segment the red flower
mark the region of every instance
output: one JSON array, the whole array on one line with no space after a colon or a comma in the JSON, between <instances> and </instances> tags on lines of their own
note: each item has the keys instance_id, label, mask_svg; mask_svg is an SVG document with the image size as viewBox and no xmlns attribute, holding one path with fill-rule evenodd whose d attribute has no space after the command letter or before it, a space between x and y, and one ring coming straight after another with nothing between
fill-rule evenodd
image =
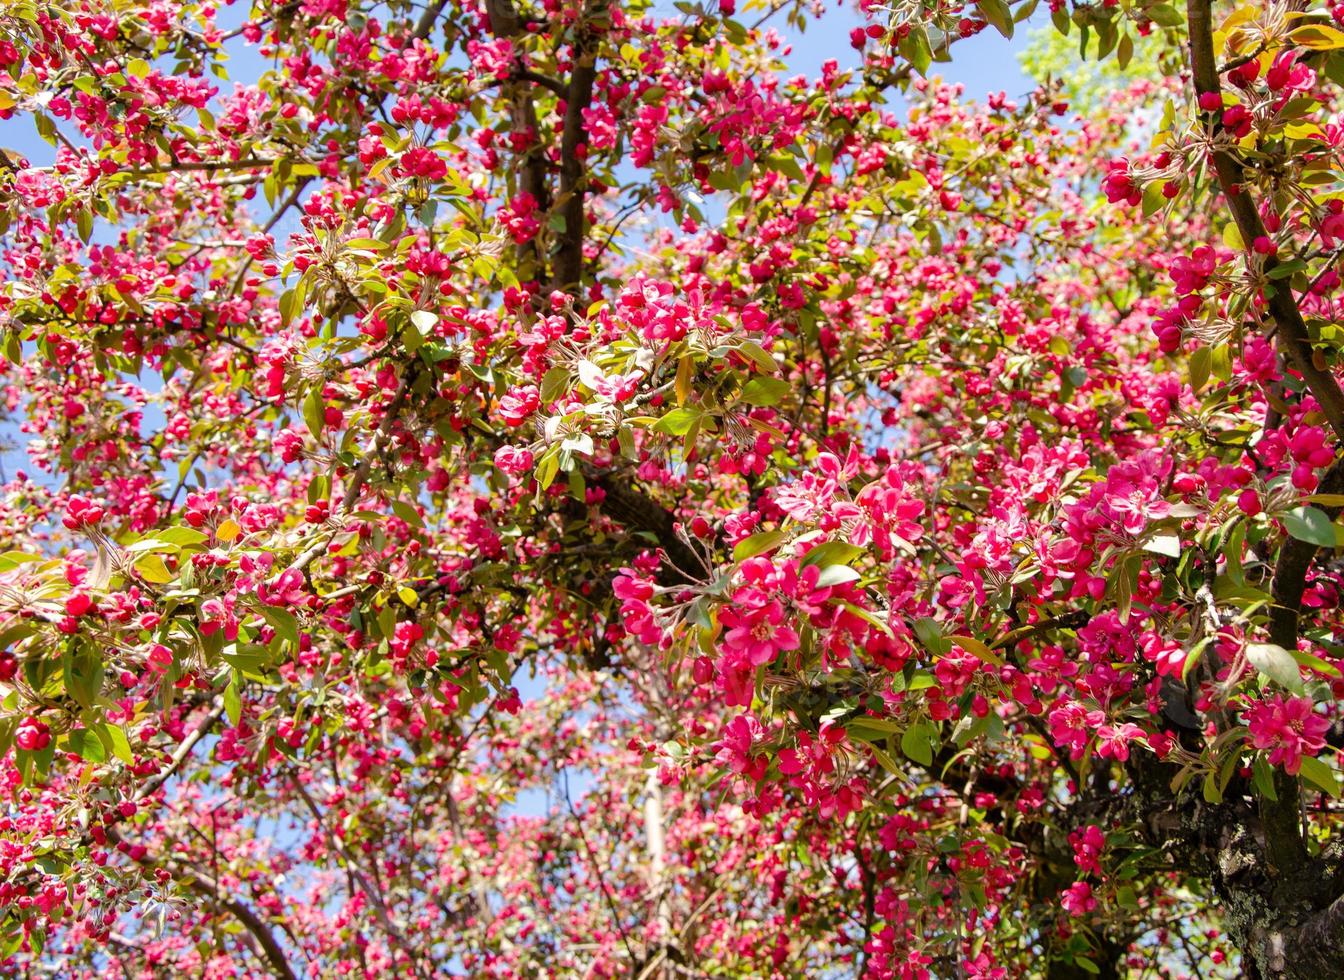
<instances>
[{"instance_id":1,"label":"red flower","mask_svg":"<svg viewBox=\"0 0 1344 980\"><path fill-rule=\"evenodd\" d=\"M1316 755L1325 745L1324 736L1329 727L1327 719L1315 713L1313 703L1310 698L1276 696L1253 702L1246 712L1246 722L1251 734L1252 744L1258 749L1271 749L1268 761L1273 765L1282 765L1287 773L1295 775L1300 771L1303 755Z\"/></svg>"},{"instance_id":2,"label":"red flower","mask_svg":"<svg viewBox=\"0 0 1344 980\"><path fill-rule=\"evenodd\" d=\"M773 662L781 653L797 649L800 641L797 633L784 622L784 611L778 601L772 600L762 606L751 610L725 609L720 618L728 630L724 638L724 645L730 650L741 651L754 667Z\"/></svg>"}]
</instances>

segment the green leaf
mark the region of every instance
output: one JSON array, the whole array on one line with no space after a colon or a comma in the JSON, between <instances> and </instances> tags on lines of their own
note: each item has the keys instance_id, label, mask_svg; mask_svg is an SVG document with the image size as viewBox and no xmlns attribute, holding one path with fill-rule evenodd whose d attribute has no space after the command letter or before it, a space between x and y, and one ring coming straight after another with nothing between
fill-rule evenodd
<instances>
[{"instance_id":1,"label":"green leaf","mask_svg":"<svg viewBox=\"0 0 1344 980\"><path fill-rule=\"evenodd\" d=\"M1162 27L1181 27L1184 23L1184 17L1172 6L1163 4L1148 9L1144 12L1150 20Z\"/></svg>"},{"instance_id":2,"label":"green leaf","mask_svg":"<svg viewBox=\"0 0 1344 980\"><path fill-rule=\"evenodd\" d=\"M1328 515L1313 506L1301 505L1283 514L1280 518L1289 534L1296 539L1323 547L1335 547L1336 538L1333 524Z\"/></svg>"},{"instance_id":3,"label":"green leaf","mask_svg":"<svg viewBox=\"0 0 1344 980\"><path fill-rule=\"evenodd\" d=\"M858 580L862 577L859 572L846 565L830 565L823 568L818 576L816 584L817 588L826 588Z\"/></svg>"},{"instance_id":4,"label":"green leaf","mask_svg":"<svg viewBox=\"0 0 1344 980\"><path fill-rule=\"evenodd\" d=\"M125 553L132 554L144 552L174 552L178 550L176 546L164 538L155 535L143 537L138 540L128 542L124 547Z\"/></svg>"},{"instance_id":5,"label":"green leaf","mask_svg":"<svg viewBox=\"0 0 1344 980\"><path fill-rule=\"evenodd\" d=\"M844 725L847 732L865 740L870 740L901 732L901 726L888 719L864 715L859 715L847 720Z\"/></svg>"},{"instance_id":6,"label":"green leaf","mask_svg":"<svg viewBox=\"0 0 1344 980\"><path fill-rule=\"evenodd\" d=\"M535 475L540 489L545 490L552 484L559 471L559 452L558 447L553 447L547 451L536 465L536 471Z\"/></svg>"},{"instance_id":7,"label":"green leaf","mask_svg":"<svg viewBox=\"0 0 1344 980\"><path fill-rule=\"evenodd\" d=\"M650 428L654 431L671 435L684 435L704 416L704 412L698 408L684 407L672 410L657 420Z\"/></svg>"},{"instance_id":8,"label":"green leaf","mask_svg":"<svg viewBox=\"0 0 1344 980\"><path fill-rule=\"evenodd\" d=\"M976 0L977 6L982 16L1006 38L1011 38L1013 34L1013 23L1012 14L1007 3L1002 0Z\"/></svg>"},{"instance_id":9,"label":"green leaf","mask_svg":"<svg viewBox=\"0 0 1344 980\"><path fill-rule=\"evenodd\" d=\"M931 766L933 761L935 730L928 722L920 721L909 727L902 735L900 742L902 752L909 758L925 767Z\"/></svg>"},{"instance_id":10,"label":"green leaf","mask_svg":"<svg viewBox=\"0 0 1344 980\"><path fill-rule=\"evenodd\" d=\"M237 727L241 719L241 698L239 688L239 677L237 672L233 672L230 681L223 694L223 703L226 714L231 724Z\"/></svg>"},{"instance_id":11,"label":"green leaf","mask_svg":"<svg viewBox=\"0 0 1344 980\"><path fill-rule=\"evenodd\" d=\"M931 653L940 656L945 656L950 652L951 643L943 633L937 621L928 617L923 617L913 622L913 630L923 646Z\"/></svg>"},{"instance_id":12,"label":"green leaf","mask_svg":"<svg viewBox=\"0 0 1344 980\"><path fill-rule=\"evenodd\" d=\"M985 662L997 666L1003 666L1005 661L981 641L973 637L962 635L955 635L950 637L950 641Z\"/></svg>"},{"instance_id":13,"label":"green leaf","mask_svg":"<svg viewBox=\"0 0 1344 980\"><path fill-rule=\"evenodd\" d=\"M739 542L733 549L733 560L739 562L775 549L787 540L787 534L781 530L772 530L753 535Z\"/></svg>"},{"instance_id":14,"label":"green leaf","mask_svg":"<svg viewBox=\"0 0 1344 980\"><path fill-rule=\"evenodd\" d=\"M584 358L577 363L577 372L580 383L591 390L596 391L606 376L596 364ZM689 358L682 358L682 364L688 363ZM678 376L681 373L679 368Z\"/></svg>"},{"instance_id":15,"label":"green leaf","mask_svg":"<svg viewBox=\"0 0 1344 980\"><path fill-rule=\"evenodd\" d=\"M1303 260L1293 260L1288 262L1275 264L1267 273L1268 277L1272 280L1287 278L1307 269L1309 265ZM1333 173L1331 177L1333 181Z\"/></svg>"},{"instance_id":16,"label":"green leaf","mask_svg":"<svg viewBox=\"0 0 1344 980\"><path fill-rule=\"evenodd\" d=\"M1272 801L1278 801L1277 791L1274 786L1273 771L1263 755L1256 755L1252 767L1252 783L1255 790L1262 796Z\"/></svg>"},{"instance_id":17,"label":"green leaf","mask_svg":"<svg viewBox=\"0 0 1344 980\"><path fill-rule=\"evenodd\" d=\"M1186 658L1182 667L1181 678L1183 682L1187 681L1197 665L1200 661L1204 650L1209 645L1209 640L1206 638L1193 646L1187 653Z\"/></svg>"},{"instance_id":18,"label":"green leaf","mask_svg":"<svg viewBox=\"0 0 1344 980\"><path fill-rule=\"evenodd\" d=\"M562 396L567 388L570 377L570 373L566 368L557 366L549 369L544 375L540 388L540 399L545 405L553 402Z\"/></svg>"},{"instance_id":19,"label":"green leaf","mask_svg":"<svg viewBox=\"0 0 1344 980\"><path fill-rule=\"evenodd\" d=\"M1260 672L1294 693L1303 694L1304 687L1297 661L1289 651L1278 645L1269 643L1248 643L1245 652L1248 661Z\"/></svg>"},{"instance_id":20,"label":"green leaf","mask_svg":"<svg viewBox=\"0 0 1344 980\"><path fill-rule=\"evenodd\" d=\"M884 769L896 776L903 777L906 775L905 771L901 768L895 759L883 749L871 742L867 742L868 746L874 757Z\"/></svg>"},{"instance_id":21,"label":"green leaf","mask_svg":"<svg viewBox=\"0 0 1344 980\"><path fill-rule=\"evenodd\" d=\"M621 455L625 458L632 460L638 460L638 452L634 442L632 429L628 426L622 426L617 433L617 437Z\"/></svg>"},{"instance_id":22,"label":"green leaf","mask_svg":"<svg viewBox=\"0 0 1344 980\"><path fill-rule=\"evenodd\" d=\"M1338 798L1341 792L1339 778L1333 767L1321 759L1310 756L1302 756L1300 775L1309 782L1321 789L1332 797Z\"/></svg>"},{"instance_id":23,"label":"green leaf","mask_svg":"<svg viewBox=\"0 0 1344 980\"><path fill-rule=\"evenodd\" d=\"M304 400L302 407L303 416L308 429L314 438L320 439L324 426L325 415L321 387L315 385L310 390Z\"/></svg>"},{"instance_id":24,"label":"green leaf","mask_svg":"<svg viewBox=\"0 0 1344 980\"><path fill-rule=\"evenodd\" d=\"M932 51L927 33L924 26L920 24L916 24L898 45L898 51L921 75L925 75L932 62Z\"/></svg>"},{"instance_id":25,"label":"green leaf","mask_svg":"<svg viewBox=\"0 0 1344 980\"><path fill-rule=\"evenodd\" d=\"M1117 60L1118 67L1122 70L1126 68L1132 59L1134 51L1134 42L1130 35L1126 33L1121 37L1116 50Z\"/></svg>"},{"instance_id":26,"label":"green leaf","mask_svg":"<svg viewBox=\"0 0 1344 980\"><path fill-rule=\"evenodd\" d=\"M773 374L778 370L778 366L772 356L760 345L754 341L748 340L739 344L739 351L753 361L762 372L768 374Z\"/></svg>"},{"instance_id":27,"label":"green leaf","mask_svg":"<svg viewBox=\"0 0 1344 980\"><path fill-rule=\"evenodd\" d=\"M1175 558L1179 558L1181 554L1181 541L1179 536L1175 534L1157 534L1145 541L1143 547L1146 551Z\"/></svg>"},{"instance_id":28,"label":"green leaf","mask_svg":"<svg viewBox=\"0 0 1344 980\"><path fill-rule=\"evenodd\" d=\"M864 552L864 548L842 541L827 541L811 549L801 561L801 567L807 567L811 565L827 566L847 563Z\"/></svg>"},{"instance_id":29,"label":"green leaf","mask_svg":"<svg viewBox=\"0 0 1344 980\"><path fill-rule=\"evenodd\" d=\"M1142 195L1142 217L1150 217L1162 209L1167 202L1162 190L1164 182L1152 181L1145 185Z\"/></svg>"},{"instance_id":30,"label":"green leaf","mask_svg":"<svg viewBox=\"0 0 1344 980\"><path fill-rule=\"evenodd\" d=\"M276 606L264 605L258 607L258 612L270 625L278 636L296 646L299 642L299 631L297 618L286 610Z\"/></svg>"},{"instance_id":31,"label":"green leaf","mask_svg":"<svg viewBox=\"0 0 1344 980\"><path fill-rule=\"evenodd\" d=\"M102 742L89 729L74 729L67 734L66 739L69 750L74 752L86 761L96 763L104 762L107 758L107 752Z\"/></svg>"},{"instance_id":32,"label":"green leaf","mask_svg":"<svg viewBox=\"0 0 1344 980\"><path fill-rule=\"evenodd\" d=\"M1108 585L1110 593L1115 597L1117 613L1121 622L1126 624L1131 610L1134 590L1138 582L1139 573L1143 559L1140 553L1128 555L1123 561L1118 562L1111 573Z\"/></svg>"},{"instance_id":33,"label":"green leaf","mask_svg":"<svg viewBox=\"0 0 1344 980\"><path fill-rule=\"evenodd\" d=\"M134 758L129 741L123 729L115 725L109 725L104 728L112 747L113 754L125 764L130 765L134 763Z\"/></svg>"},{"instance_id":34,"label":"green leaf","mask_svg":"<svg viewBox=\"0 0 1344 980\"><path fill-rule=\"evenodd\" d=\"M595 445L592 436L584 431L567 436L561 443L561 452L591 457L595 451Z\"/></svg>"},{"instance_id":35,"label":"green leaf","mask_svg":"<svg viewBox=\"0 0 1344 980\"><path fill-rule=\"evenodd\" d=\"M270 667L271 659L262 647L254 647L244 651L238 650L236 646L231 646L222 651L221 655L224 662L246 674L263 676Z\"/></svg>"},{"instance_id":36,"label":"green leaf","mask_svg":"<svg viewBox=\"0 0 1344 980\"><path fill-rule=\"evenodd\" d=\"M830 143L823 143L816 148L815 157L815 163L819 171L824 175L829 176L834 159L834 149Z\"/></svg>"},{"instance_id":37,"label":"green leaf","mask_svg":"<svg viewBox=\"0 0 1344 980\"><path fill-rule=\"evenodd\" d=\"M284 291L281 295L278 301L278 307L281 317L282 325L288 325L292 320L295 312L296 300L296 290L290 289Z\"/></svg>"},{"instance_id":38,"label":"green leaf","mask_svg":"<svg viewBox=\"0 0 1344 980\"><path fill-rule=\"evenodd\" d=\"M22 564L37 563L43 560L40 556L13 550L0 554L0 571L8 571Z\"/></svg>"},{"instance_id":39,"label":"green leaf","mask_svg":"<svg viewBox=\"0 0 1344 980\"><path fill-rule=\"evenodd\" d=\"M888 636L892 636L892 631L889 625L878 618L872 611L846 601L841 601L840 606Z\"/></svg>"},{"instance_id":40,"label":"green leaf","mask_svg":"<svg viewBox=\"0 0 1344 980\"><path fill-rule=\"evenodd\" d=\"M1193 391L1198 392L1207 384L1211 373L1212 361L1212 349L1206 345L1200 347L1191 354L1188 363L1190 387Z\"/></svg>"},{"instance_id":41,"label":"green leaf","mask_svg":"<svg viewBox=\"0 0 1344 980\"><path fill-rule=\"evenodd\" d=\"M89 643L77 642L63 657L63 679L66 692L79 704L85 708L92 707L101 692L104 675L102 659L97 649Z\"/></svg>"},{"instance_id":42,"label":"green leaf","mask_svg":"<svg viewBox=\"0 0 1344 980\"><path fill-rule=\"evenodd\" d=\"M209 536L207 533L191 527L178 526L164 529L155 532L156 537L163 541L182 547L190 547L207 541Z\"/></svg>"},{"instance_id":43,"label":"green leaf","mask_svg":"<svg viewBox=\"0 0 1344 980\"><path fill-rule=\"evenodd\" d=\"M1334 677L1341 677L1339 669L1334 665L1309 652L1300 650L1289 650L1288 652L1297 662L1300 666Z\"/></svg>"},{"instance_id":44,"label":"green leaf","mask_svg":"<svg viewBox=\"0 0 1344 980\"><path fill-rule=\"evenodd\" d=\"M784 379L757 376L751 379L743 388L740 396L742 400L754 406L763 407L772 406L779 403L792 389L792 385Z\"/></svg>"},{"instance_id":45,"label":"green leaf","mask_svg":"<svg viewBox=\"0 0 1344 980\"><path fill-rule=\"evenodd\" d=\"M136 570L145 581L155 584L165 584L173 581L173 576L160 556L156 554L146 554L134 563Z\"/></svg>"},{"instance_id":46,"label":"green leaf","mask_svg":"<svg viewBox=\"0 0 1344 980\"><path fill-rule=\"evenodd\" d=\"M425 525L415 506L404 500L394 500L391 504L392 509L397 516L412 527L424 529Z\"/></svg>"},{"instance_id":47,"label":"green leaf","mask_svg":"<svg viewBox=\"0 0 1344 980\"><path fill-rule=\"evenodd\" d=\"M586 501L586 486L582 471L580 467L576 466L569 470L567 482L570 495L573 499L582 504Z\"/></svg>"},{"instance_id":48,"label":"green leaf","mask_svg":"<svg viewBox=\"0 0 1344 980\"><path fill-rule=\"evenodd\" d=\"M1297 28L1291 31L1288 36L1297 45L1314 50L1332 50L1344 48L1344 33L1333 27L1322 24L1309 24Z\"/></svg>"}]
</instances>

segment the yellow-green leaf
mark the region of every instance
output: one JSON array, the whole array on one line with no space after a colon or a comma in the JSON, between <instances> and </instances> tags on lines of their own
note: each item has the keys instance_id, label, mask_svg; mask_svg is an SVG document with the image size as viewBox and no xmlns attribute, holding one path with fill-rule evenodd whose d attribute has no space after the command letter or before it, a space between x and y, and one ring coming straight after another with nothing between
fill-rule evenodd
<instances>
[{"instance_id":1,"label":"yellow-green leaf","mask_svg":"<svg viewBox=\"0 0 1344 980\"><path fill-rule=\"evenodd\" d=\"M135 563L136 570L144 580L156 584L165 584L173 580L173 576L162 558L156 554L151 553L143 556Z\"/></svg>"},{"instance_id":2,"label":"yellow-green leaf","mask_svg":"<svg viewBox=\"0 0 1344 980\"><path fill-rule=\"evenodd\" d=\"M950 637L950 641L985 662L997 666L1003 666L1005 661L981 641L973 637L962 635L955 635Z\"/></svg>"}]
</instances>

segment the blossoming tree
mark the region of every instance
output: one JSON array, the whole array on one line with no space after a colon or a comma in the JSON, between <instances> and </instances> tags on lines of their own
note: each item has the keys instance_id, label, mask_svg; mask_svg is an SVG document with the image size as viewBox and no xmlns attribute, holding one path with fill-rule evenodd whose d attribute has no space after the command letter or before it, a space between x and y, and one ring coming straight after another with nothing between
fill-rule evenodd
<instances>
[{"instance_id":1,"label":"blossoming tree","mask_svg":"<svg viewBox=\"0 0 1344 980\"><path fill-rule=\"evenodd\" d=\"M653 5L645 0L255 0L247 11L198 0L9 0L0 11L0 119L49 143L47 156L0 151L0 294L8 455L0 497L0 957L12 972L77 976L1074 977L1344 976L1344 838L1339 821L1344 645L1344 410L1340 260L1344 255L1344 6L1050 1L1048 18L1103 82L972 102L936 78L961 38L1047 17L1034 0L924 0L867 8L848 63L791 75L778 27L827 31L832 14L784 0Z\"/></svg>"}]
</instances>

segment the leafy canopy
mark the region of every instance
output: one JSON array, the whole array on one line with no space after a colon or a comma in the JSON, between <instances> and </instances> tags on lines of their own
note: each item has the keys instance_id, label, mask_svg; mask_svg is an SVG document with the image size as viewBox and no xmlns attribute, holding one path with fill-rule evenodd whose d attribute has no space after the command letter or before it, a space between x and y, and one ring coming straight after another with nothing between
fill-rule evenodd
<instances>
[{"instance_id":1,"label":"leafy canopy","mask_svg":"<svg viewBox=\"0 0 1344 980\"><path fill-rule=\"evenodd\" d=\"M658 6L643 0L285 0L221 6L195 0L11 0L0 9L0 116L15 133L35 124L50 153L0 155L0 319L8 453L0 510L0 952L7 969L79 976L901 977L1344 976L1344 849L1338 821L1344 644L1342 323L1344 7L1324 5L1051 1L1052 31L1027 57L1041 86L1023 98L970 101L936 74L965 36L1021 30L1037 0L866 4L847 59L808 78L789 71L780 26L826 32L834 15L787 1Z\"/></svg>"}]
</instances>

